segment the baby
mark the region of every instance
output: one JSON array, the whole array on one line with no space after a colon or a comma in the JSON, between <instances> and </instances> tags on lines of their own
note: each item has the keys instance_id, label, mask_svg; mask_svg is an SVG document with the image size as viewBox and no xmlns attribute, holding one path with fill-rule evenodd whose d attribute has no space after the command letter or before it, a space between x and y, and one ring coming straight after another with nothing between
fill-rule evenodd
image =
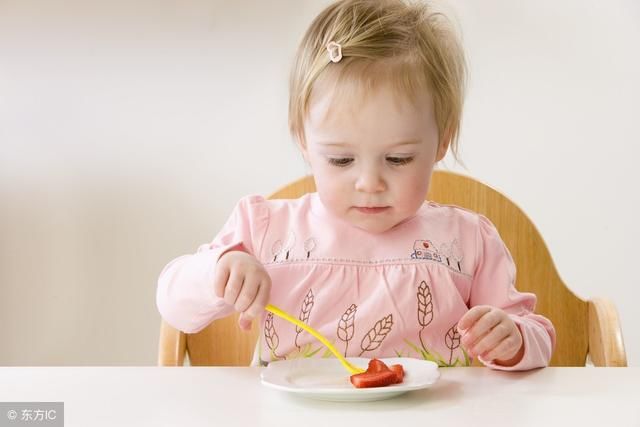
<instances>
[{"instance_id":1,"label":"baby","mask_svg":"<svg viewBox=\"0 0 640 427\"><path fill-rule=\"evenodd\" d=\"M197 332L216 319L240 311L239 326L247 330L257 320L262 328L253 363L265 364L273 360L326 356L321 344L300 329L263 311L268 302L294 314L330 339L347 356L377 358L401 356L433 360L441 366L469 365L474 356L493 369L524 370L548 365L555 342L555 331L548 319L533 313L536 296L515 290L515 264L495 228L485 217L461 208L425 201L433 168L451 149L455 157L462 112L465 74L464 52L446 19L422 3L408 4L401 0L342 0L329 5L312 23L300 45L290 79L289 124L293 136L313 174L318 192L293 200L266 200L258 195L242 198L224 226L211 243L200 246L196 253L176 258L163 269L158 282L157 305L165 321L186 333Z\"/></svg>"}]
</instances>

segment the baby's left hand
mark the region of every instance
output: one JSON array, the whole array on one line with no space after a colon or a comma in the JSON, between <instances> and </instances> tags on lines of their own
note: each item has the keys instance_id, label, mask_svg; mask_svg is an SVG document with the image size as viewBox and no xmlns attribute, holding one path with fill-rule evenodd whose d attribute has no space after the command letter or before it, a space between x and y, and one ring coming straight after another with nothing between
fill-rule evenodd
<instances>
[{"instance_id":1,"label":"baby's left hand","mask_svg":"<svg viewBox=\"0 0 640 427\"><path fill-rule=\"evenodd\" d=\"M512 366L516 364L522 359L524 352L523 340L520 330L514 321L501 309L489 306L475 306L464 315L458 323L458 330L461 335L461 343L471 357L479 356L486 361L490 361L503 366Z\"/></svg>"}]
</instances>

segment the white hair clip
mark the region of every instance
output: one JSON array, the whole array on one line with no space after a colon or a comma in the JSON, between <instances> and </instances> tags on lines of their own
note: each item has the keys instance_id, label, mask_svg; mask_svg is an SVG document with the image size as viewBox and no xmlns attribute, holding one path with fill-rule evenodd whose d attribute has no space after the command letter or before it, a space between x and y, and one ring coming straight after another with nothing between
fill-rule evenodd
<instances>
[{"instance_id":1,"label":"white hair clip","mask_svg":"<svg viewBox=\"0 0 640 427\"><path fill-rule=\"evenodd\" d=\"M333 41L332 41L328 43L326 47L329 55L329 59L333 62L335 63L339 62L342 58L342 49L341 45Z\"/></svg>"}]
</instances>

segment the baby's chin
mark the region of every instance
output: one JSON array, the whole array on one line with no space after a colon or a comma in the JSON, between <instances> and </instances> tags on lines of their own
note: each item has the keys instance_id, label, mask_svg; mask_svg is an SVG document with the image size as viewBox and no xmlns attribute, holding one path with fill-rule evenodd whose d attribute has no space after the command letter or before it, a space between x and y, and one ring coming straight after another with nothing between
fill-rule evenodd
<instances>
[{"instance_id":1,"label":"baby's chin","mask_svg":"<svg viewBox=\"0 0 640 427\"><path fill-rule=\"evenodd\" d=\"M407 219L395 220L380 220L372 219L368 221L359 221L352 219L349 222L357 228L372 234L382 234L392 229L403 222Z\"/></svg>"},{"instance_id":2,"label":"baby's chin","mask_svg":"<svg viewBox=\"0 0 640 427\"><path fill-rule=\"evenodd\" d=\"M389 227L378 227L364 226L357 224L353 224L355 227L361 230L372 234L376 234L380 235L383 234L393 228L393 226Z\"/></svg>"}]
</instances>

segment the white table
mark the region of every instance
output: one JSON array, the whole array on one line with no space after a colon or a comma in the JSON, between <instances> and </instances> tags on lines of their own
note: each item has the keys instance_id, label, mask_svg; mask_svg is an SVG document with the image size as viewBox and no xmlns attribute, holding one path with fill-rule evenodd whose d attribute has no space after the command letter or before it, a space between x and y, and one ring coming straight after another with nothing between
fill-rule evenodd
<instances>
[{"instance_id":1,"label":"white table","mask_svg":"<svg viewBox=\"0 0 640 427\"><path fill-rule=\"evenodd\" d=\"M504 426L587 425L600 426L640 426L640 368L550 368L522 373L505 373L482 368L455 368L441 369L442 377L432 388L413 392L385 401L349 403L322 402L298 397L262 386L259 377L260 368L186 367L182 368L131 367L0 367L0 401L65 401L65 427L136 426L294 426L298 427L371 426L472 426L481 425Z\"/></svg>"}]
</instances>

